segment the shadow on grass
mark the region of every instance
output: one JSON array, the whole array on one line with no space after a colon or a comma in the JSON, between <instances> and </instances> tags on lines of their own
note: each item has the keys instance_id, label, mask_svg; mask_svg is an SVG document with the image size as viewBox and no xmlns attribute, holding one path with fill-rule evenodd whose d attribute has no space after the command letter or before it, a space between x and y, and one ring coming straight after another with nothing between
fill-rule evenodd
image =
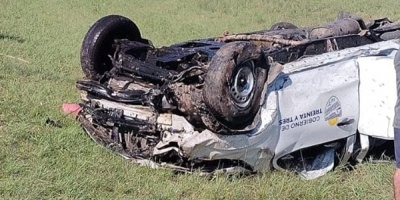
<instances>
[{"instance_id":1,"label":"shadow on grass","mask_svg":"<svg viewBox=\"0 0 400 200\"><path fill-rule=\"evenodd\" d=\"M18 36L9 35L0 33L0 40L8 40L15 41L19 43L21 43L25 42L25 39L22 38Z\"/></svg>"}]
</instances>

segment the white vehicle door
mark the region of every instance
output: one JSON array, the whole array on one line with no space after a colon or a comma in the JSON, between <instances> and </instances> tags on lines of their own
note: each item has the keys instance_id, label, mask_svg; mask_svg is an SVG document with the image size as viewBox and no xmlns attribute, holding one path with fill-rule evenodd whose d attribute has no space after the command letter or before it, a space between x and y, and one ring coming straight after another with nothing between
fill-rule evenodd
<instances>
[{"instance_id":1,"label":"white vehicle door","mask_svg":"<svg viewBox=\"0 0 400 200\"><path fill-rule=\"evenodd\" d=\"M356 59L345 59L331 63L323 64L312 68L291 72L289 72L279 78L285 79L283 87L278 92L280 118L279 122L280 128L280 134L278 143L276 149L276 155L275 160L287 154L297 150L339 139L348 137L356 133L359 110L359 97L358 88L359 82L358 67ZM305 61L312 62L318 61L311 58Z\"/></svg>"},{"instance_id":2,"label":"white vehicle door","mask_svg":"<svg viewBox=\"0 0 400 200\"><path fill-rule=\"evenodd\" d=\"M397 50L393 50L386 55L385 54L377 56L362 57L358 59L360 74L360 108L359 131L362 134L382 139L393 140L394 132L393 128L394 108L396 101L396 74L393 62L394 56Z\"/></svg>"}]
</instances>

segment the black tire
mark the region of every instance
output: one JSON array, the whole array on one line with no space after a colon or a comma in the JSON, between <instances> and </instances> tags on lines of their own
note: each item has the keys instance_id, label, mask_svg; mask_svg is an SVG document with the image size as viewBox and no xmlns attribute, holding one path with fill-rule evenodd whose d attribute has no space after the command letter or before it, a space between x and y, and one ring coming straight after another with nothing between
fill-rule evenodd
<instances>
[{"instance_id":1,"label":"black tire","mask_svg":"<svg viewBox=\"0 0 400 200\"><path fill-rule=\"evenodd\" d=\"M105 72L112 69L112 64L109 55L113 55L115 50L112 46L115 39L127 39L135 41L140 41L142 40L140 32L136 24L129 19L125 17L117 15L110 15L102 18L97 21L91 26L84 39L82 44L81 51L81 63L82 69L84 73L87 78L92 80L96 80L100 79Z\"/></svg>"},{"instance_id":2,"label":"black tire","mask_svg":"<svg viewBox=\"0 0 400 200\"><path fill-rule=\"evenodd\" d=\"M233 42L225 45L218 50L212 59L209 66L203 89L203 99L205 104L215 118L221 123L231 129L241 129L252 123L260 107L260 100L264 85L267 79L268 69L268 63L261 49L255 45L249 42Z\"/></svg>"},{"instance_id":3,"label":"black tire","mask_svg":"<svg viewBox=\"0 0 400 200\"><path fill-rule=\"evenodd\" d=\"M382 40L386 40L399 39L400 37L400 31L398 30L394 31L388 32L383 33L380 37Z\"/></svg>"},{"instance_id":4,"label":"black tire","mask_svg":"<svg viewBox=\"0 0 400 200\"><path fill-rule=\"evenodd\" d=\"M295 25L291 23L287 22L279 22L274 24L273 24L270 29L271 30L278 30L291 29L295 29L299 28Z\"/></svg>"}]
</instances>

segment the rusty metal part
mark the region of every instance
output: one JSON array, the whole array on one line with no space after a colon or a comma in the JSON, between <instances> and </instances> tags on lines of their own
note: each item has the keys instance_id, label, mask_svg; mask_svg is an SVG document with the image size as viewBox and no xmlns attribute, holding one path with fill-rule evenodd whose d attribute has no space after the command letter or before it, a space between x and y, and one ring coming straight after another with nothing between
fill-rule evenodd
<instances>
[{"instance_id":1,"label":"rusty metal part","mask_svg":"<svg viewBox=\"0 0 400 200\"><path fill-rule=\"evenodd\" d=\"M350 18L342 18L344 19L339 19L332 22L326 23L326 24L319 27L312 28L310 32L310 38L315 39L327 38L329 37L346 35L355 34L359 33L361 29L359 22L354 19Z\"/></svg>"},{"instance_id":2,"label":"rusty metal part","mask_svg":"<svg viewBox=\"0 0 400 200\"><path fill-rule=\"evenodd\" d=\"M92 106L84 106L82 111L78 114L78 119L81 123L83 127L90 136L93 139L100 144L109 146L120 154L122 154L129 158L150 158L152 154L152 149L157 143L159 139L157 136L158 130L155 122L150 120L143 120L136 118L127 119L123 117L123 110L113 110L101 108L96 108Z\"/></svg>"},{"instance_id":3,"label":"rusty metal part","mask_svg":"<svg viewBox=\"0 0 400 200\"><path fill-rule=\"evenodd\" d=\"M290 40L274 37L269 36L260 34L252 34L250 35L243 34L239 35L228 35L218 38L216 38L216 41L224 42L237 41L263 41L276 43L288 46L294 46L307 43L308 41L309 40L304 40L300 41Z\"/></svg>"}]
</instances>

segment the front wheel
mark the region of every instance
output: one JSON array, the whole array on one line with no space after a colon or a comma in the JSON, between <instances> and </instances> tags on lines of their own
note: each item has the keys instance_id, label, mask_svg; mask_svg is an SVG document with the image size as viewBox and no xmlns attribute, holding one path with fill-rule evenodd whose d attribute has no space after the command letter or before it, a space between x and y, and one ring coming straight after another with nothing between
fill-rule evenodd
<instances>
[{"instance_id":1,"label":"front wheel","mask_svg":"<svg viewBox=\"0 0 400 200\"><path fill-rule=\"evenodd\" d=\"M210 63L203 89L203 99L207 107L219 122L232 129L240 129L245 127L250 124L253 120L260 107L260 101L265 82L266 82L268 69L268 63L261 49L254 44L249 42L233 42L225 45L215 54Z\"/></svg>"}]
</instances>

